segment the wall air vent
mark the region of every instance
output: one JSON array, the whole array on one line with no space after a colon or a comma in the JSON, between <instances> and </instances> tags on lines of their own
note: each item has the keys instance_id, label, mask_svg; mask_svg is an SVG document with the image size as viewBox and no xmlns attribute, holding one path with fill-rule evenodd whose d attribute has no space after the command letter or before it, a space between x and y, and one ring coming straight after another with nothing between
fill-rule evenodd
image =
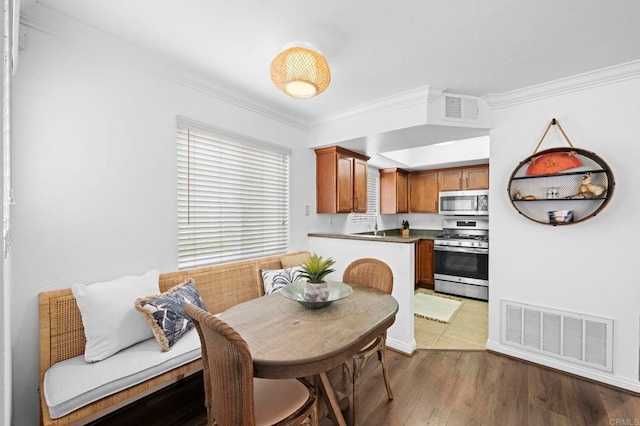
<instances>
[{"instance_id":1,"label":"wall air vent","mask_svg":"<svg viewBox=\"0 0 640 426\"><path fill-rule=\"evenodd\" d=\"M477 123L479 119L478 99L477 98L458 95L454 95L446 94L445 96L444 109L444 119L447 120L461 121L473 123Z\"/></svg>"},{"instance_id":2,"label":"wall air vent","mask_svg":"<svg viewBox=\"0 0 640 426\"><path fill-rule=\"evenodd\" d=\"M613 320L574 313L561 311L548 308L502 300L501 311L502 317L501 344L518 347L522 350L552 357L575 363L594 369L612 372L613 332Z\"/></svg>"}]
</instances>

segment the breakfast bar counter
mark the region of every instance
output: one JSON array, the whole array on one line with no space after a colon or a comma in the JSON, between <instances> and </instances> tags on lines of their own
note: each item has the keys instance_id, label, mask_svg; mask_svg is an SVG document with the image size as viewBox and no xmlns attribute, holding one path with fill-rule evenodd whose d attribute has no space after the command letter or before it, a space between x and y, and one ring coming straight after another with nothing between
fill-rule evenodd
<instances>
[{"instance_id":1,"label":"breakfast bar counter","mask_svg":"<svg viewBox=\"0 0 640 426\"><path fill-rule=\"evenodd\" d=\"M416 247L422 238L434 237L438 231L432 231L432 235L426 235L422 236L417 233L408 237L402 237L399 232L393 236L391 231L378 231L378 236L362 234L355 234L309 233L309 251L327 257L332 257L336 262L334 266L335 272L328 276L328 280L341 281L344 270L352 262L361 258L375 258L384 262L392 269L394 281L392 296L398 301L399 307L395 323L389 328L387 336L387 346L403 353L412 354L416 348L414 336L414 312L413 299L415 284L415 265ZM381 235L386 232L387 236Z\"/></svg>"},{"instance_id":2,"label":"breakfast bar counter","mask_svg":"<svg viewBox=\"0 0 640 426\"><path fill-rule=\"evenodd\" d=\"M377 236L372 233L344 234L332 233L309 233L308 236L313 237L330 238L382 242L408 244L414 244L423 239L435 239L436 235L442 231L436 230L411 230L410 235L406 237L401 236L400 230L389 230L385 231L379 231Z\"/></svg>"}]
</instances>

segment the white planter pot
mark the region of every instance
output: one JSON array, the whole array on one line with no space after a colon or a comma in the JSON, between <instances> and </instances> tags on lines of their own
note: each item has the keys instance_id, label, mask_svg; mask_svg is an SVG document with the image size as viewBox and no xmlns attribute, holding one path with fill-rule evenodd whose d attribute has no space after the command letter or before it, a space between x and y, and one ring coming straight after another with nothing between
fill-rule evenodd
<instances>
[{"instance_id":1,"label":"white planter pot","mask_svg":"<svg viewBox=\"0 0 640 426\"><path fill-rule=\"evenodd\" d=\"M323 302L328 300L329 294L329 287L327 282L321 283L312 283L306 282L304 286L304 297L305 301L310 302Z\"/></svg>"}]
</instances>

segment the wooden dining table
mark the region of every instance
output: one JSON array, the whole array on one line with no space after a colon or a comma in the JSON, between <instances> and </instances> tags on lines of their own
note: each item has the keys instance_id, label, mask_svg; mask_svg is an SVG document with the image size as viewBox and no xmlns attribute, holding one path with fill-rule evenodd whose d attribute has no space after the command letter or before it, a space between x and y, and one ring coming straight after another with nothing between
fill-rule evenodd
<instances>
[{"instance_id":1,"label":"wooden dining table","mask_svg":"<svg viewBox=\"0 0 640 426\"><path fill-rule=\"evenodd\" d=\"M354 291L350 296L320 309L310 309L276 292L235 306L219 314L219 318L235 329L247 341L252 357L255 377L279 379L314 377L320 393L328 408L330 418L338 425L346 425L335 394L327 375L328 371L351 359L356 353L393 324L398 310L398 303L391 295L367 286L350 284Z\"/></svg>"}]
</instances>

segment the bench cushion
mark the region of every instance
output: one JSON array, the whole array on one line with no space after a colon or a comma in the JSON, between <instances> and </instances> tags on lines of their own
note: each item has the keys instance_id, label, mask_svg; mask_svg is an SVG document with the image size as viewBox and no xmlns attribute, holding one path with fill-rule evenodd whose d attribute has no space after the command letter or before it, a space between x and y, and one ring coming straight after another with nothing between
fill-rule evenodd
<instances>
[{"instance_id":1,"label":"bench cushion","mask_svg":"<svg viewBox=\"0 0 640 426\"><path fill-rule=\"evenodd\" d=\"M87 363L82 355L56 363L46 373L44 379L44 395L52 419L61 417L83 406L159 375L170 370L186 364L201 357L200 340L197 332L194 328L188 332L173 347L171 351L163 352L155 339L151 338L130 347L98 363Z\"/></svg>"}]
</instances>

